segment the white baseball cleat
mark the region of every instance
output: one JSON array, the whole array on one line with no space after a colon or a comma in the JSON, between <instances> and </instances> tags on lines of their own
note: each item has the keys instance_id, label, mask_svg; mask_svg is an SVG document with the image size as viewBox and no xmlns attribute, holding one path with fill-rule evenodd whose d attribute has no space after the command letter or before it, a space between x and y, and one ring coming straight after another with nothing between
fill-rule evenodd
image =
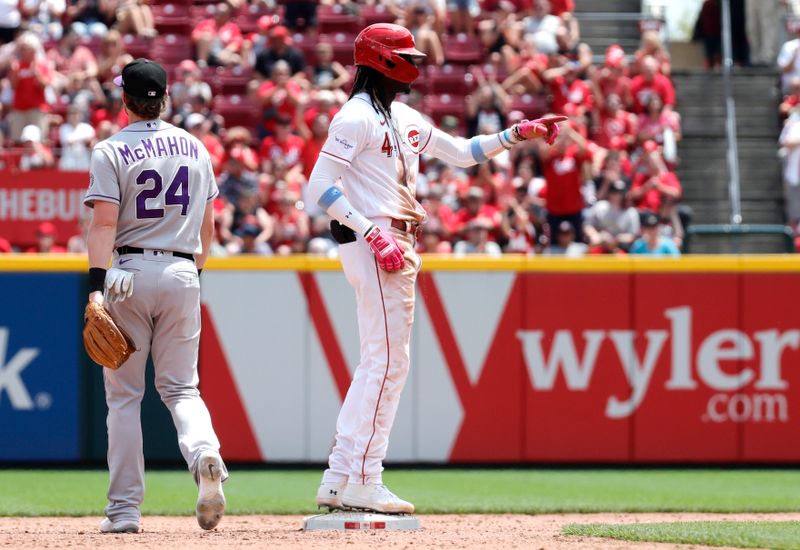
<instances>
[{"instance_id":1,"label":"white baseball cleat","mask_svg":"<svg viewBox=\"0 0 800 550\"><path fill-rule=\"evenodd\" d=\"M138 521L128 520L122 520L114 522L108 518L104 518L100 525L100 531L103 533L137 533L141 530Z\"/></svg>"},{"instance_id":2,"label":"white baseball cleat","mask_svg":"<svg viewBox=\"0 0 800 550\"><path fill-rule=\"evenodd\" d=\"M391 514L409 514L414 512L414 505L401 499L392 493L385 485L379 484L353 484L351 483L347 485L342 497L342 503L345 508L351 508Z\"/></svg>"},{"instance_id":3,"label":"white baseball cleat","mask_svg":"<svg viewBox=\"0 0 800 550\"><path fill-rule=\"evenodd\" d=\"M222 488L223 463L220 455L213 451L205 451L198 460L199 493L196 508L196 517L201 528L208 530L215 528L223 517L226 503Z\"/></svg>"},{"instance_id":4,"label":"white baseball cleat","mask_svg":"<svg viewBox=\"0 0 800 550\"><path fill-rule=\"evenodd\" d=\"M318 507L326 507L330 509L339 509L343 508L342 501L342 496L347 485L347 481L338 483L330 482L322 482L317 490L316 501Z\"/></svg>"}]
</instances>

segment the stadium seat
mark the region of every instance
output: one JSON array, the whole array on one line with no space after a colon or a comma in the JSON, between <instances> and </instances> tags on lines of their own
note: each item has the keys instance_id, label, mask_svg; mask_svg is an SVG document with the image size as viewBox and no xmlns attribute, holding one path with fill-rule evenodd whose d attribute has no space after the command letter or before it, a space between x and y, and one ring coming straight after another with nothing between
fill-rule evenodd
<instances>
[{"instance_id":1,"label":"stadium seat","mask_svg":"<svg viewBox=\"0 0 800 550\"><path fill-rule=\"evenodd\" d=\"M303 53L306 64L310 67L316 63L316 47L317 41L310 39L302 33L297 33L292 36L293 45ZM352 59L348 62L352 64Z\"/></svg>"},{"instance_id":2,"label":"stadium seat","mask_svg":"<svg viewBox=\"0 0 800 550\"><path fill-rule=\"evenodd\" d=\"M319 5L317 9L317 16L318 32L323 34L336 33L356 33L360 32L362 25L360 18L356 14L345 11L339 4L332 6L327 6Z\"/></svg>"},{"instance_id":3,"label":"stadium seat","mask_svg":"<svg viewBox=\"0 0 800 550\"><path fill-rule=\"evenodd\" d=\"M184 4L169 3L161 5L157 4L152 6L152 10L154 18L155 26L162 34L174 33L179 34L184 34L190 32L191 22L190 12L188 6Z\"/></svg>"},{"instance_id":4,"label":"stadium seat","mask_svg":"<svg viewBox=\"0 0 800 550\"><path fill-rule=\"evenodd\" d=\"M442 94L440 95L428 95L425 99L425 107L424 111L428 113L434 120L439 125L443 117L447 115L451 115L456 116L460 120L464 120L466 112L466 106L463 96L455 96L448 94Z\"/></svg>"},{"instance_id":5,"label":"stadium seat","mask_svg":"<svg viewBox=\"0 0 800 550\"><path fill-rule=\"evenodd\" d=\"M454 36L447 36L443 37L443 45L445 58L448 63L469 64L479 63L484 57L481 45L477 38L461 33Z\"/></svg>"},{"instance_id":6,"label":"stadium seat","mask_svg":"<svg viewBox=\"0 0 800 550\"><path fill-rule=\"evenodd\" d=\"M520 111L524 113L527 119L531 119L540 117L547 113L548 109L548 102L546 96L542 95L537 95L525 94L520 96L512 96L512 100L510 109Z\"/></svg>"},{"instance_id":7,"label":"stadium seat","mask_svg":"<svg viewBox=\"0 0 800 550\"><path fill-rule=\"evenodd\" d=\"M226 127L243 126L251 129L255 128L261 123L260 108L256 103L244 96L238 95L219 95L214 98L214 111L225 119Z\"/></svg>"},{"instance_id":8,"label":"stadium seat","mask_svg":"<svg viewBox=\"0 0 800 550\"><path fill-rule=\"evenodd\" d=\"M447 64L440 67L431 65L427 69L427 91L436 94L448 93L454 95L467 95L475 89L476 84L473 76L463 65L453 65Z\"/></svg>"},{"instance_id":9,"label":"stadium seat","mask_svg":"<svg viewBox=\"0 0 800 550\"><path fill-rule=\"evenodd\" d=\"M159 36L154 39L152 49L152 58L165 63L178 63L183 60L189 58L194 58L193 53L193 45L189 36L183 35L169 34Z\"/></svg>"},{"instance_id":10,"label":"stadium seat","mask_svg":"<svg viewBox=\"0 0 800 550\"><path fill-rule=\"evenodd\" d=\"M101 48L102 38L98 36L91 36L87 37L80 37L80 43L81 45L88 48L95 56L99 54Z\"/></svg>"},{"instance_id":11,"label":"stadium seat","mask_svg":"<svg viewBox=\"0 0 800 550\"><path fill-rule=\"evenodd\" d=\"M201 21L213 17L216 10L215 4L195 4L190 6L189 10L191 27L193 28Z\"/></svg>"},{"instance_id":12,"label":"stadium seat","mask_svg":"<svg viewBox=\"0 0 800 550\"><path fill-rule=\"evenodd\" d=\"M219 85L220 93L228 95L242 94L246 93L248 84L253 78L254 71L252 67L243 67L238 66L230 68L218 68L216 72L215 79Z\"/></svg>"},{"instance_id":13,"label":"stadium seat","mask_svg":"<svg viewBox=\"0 0 800 550\"><path fill-rule=\"evenodd\" d=\"M242 33L245 37L252 33L256 33L258 30L257 19L259 18L253 16L245 13L238 15L232 20L239 28Z\"/></svg>"},{"instance_id":14,"label":"stadium seat","mask_svg":"<svg viewBox=\"0 0 800 550\"><path fill-rule=\"evenodd\" d=\"M126 52L135 58L144 57L152 57L152 53L153 39L128 34L123 37L123 46Z\"/></svg>"},{"instance_id":15,"label":"stadium seat","mask_svg":"<svg viewBox=\"0 0 800 550\"><path fill-rule=\"evenodd\" d=\"M339 33L328 35L319 34L318 42L331 44L333 47L335 60L345 65L353 63L353 50L356 34Z\"/></svg>"},{"instance_id":16,"label":"stadium seat","mask_svg":"<svg viewBox=\"0 0 800 550\"><path fill-rule=\"evenodd\" d=\"M367 26L376 23L395 23L396 18L392 12L383 5L378 4L376 5L365 5L361 7L360 15L364 26Z\"/></svg>"}]
</instances>

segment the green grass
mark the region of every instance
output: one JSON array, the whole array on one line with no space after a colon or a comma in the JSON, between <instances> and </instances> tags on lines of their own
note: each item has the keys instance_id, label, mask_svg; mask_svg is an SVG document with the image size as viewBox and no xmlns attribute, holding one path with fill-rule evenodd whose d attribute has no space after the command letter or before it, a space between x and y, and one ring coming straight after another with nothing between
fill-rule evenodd
<instances>
[{"instance_id":1,"label":"green grass","mask_svg":"<svg viewBox=\"0 0 800 550\"><path fill-rule=\"evenodd\" d=\"M780 470L530 470L391 470L385 474L385 482L400 496L410 499L421 513L514 513L703 511L708 512L759 512L800 511L800 471ZM96 515L101 513L105 502L107 472L101 471L0 470L0 515ZM234 514L307 514L315 510L313 501L321 471L237 471L234 467L225 488L229 503L228 512ZM188 515L193 513L196 490L190 475L184 471L154 471L147 474L144 514Z\"/></svg>"},{"instance_id":2,"label":"green grass","mask_svg":"<svg viewBox=\"0 0 800 550\"><path fill-rule=\"evenodd\" d=\"M564 534L573 535L610 538L629 541L698 544L710 546L723 546L743 548L768 548L778 550L800 549L800 522L778 521L753 521L743 522L705 521L703 522L685 522L617 525L601 524L570 524L563 529Z\"/></svg>"}]
</instances>

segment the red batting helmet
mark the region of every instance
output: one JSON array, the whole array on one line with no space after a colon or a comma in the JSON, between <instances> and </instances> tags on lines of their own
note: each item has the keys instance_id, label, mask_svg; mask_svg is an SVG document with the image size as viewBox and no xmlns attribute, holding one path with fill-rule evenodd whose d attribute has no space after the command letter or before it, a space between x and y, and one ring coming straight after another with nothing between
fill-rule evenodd
<instances>
[{"instance_id":1,"label":"red batting helmet","mask_svg":"<svg viewBox=\"0 0 800 550\"><path fill-rule=\"evenodd\" d=\"M425 57L425 54L415 48L414 38L409 30L399 25L384 23L377 23L367 27L360 32L355 41L355 65L360 66L368 66L378 71L391 79L404 83L409 84L418 78L421 71L412 63L402 56Z\"/></svg>"}]
</instances>

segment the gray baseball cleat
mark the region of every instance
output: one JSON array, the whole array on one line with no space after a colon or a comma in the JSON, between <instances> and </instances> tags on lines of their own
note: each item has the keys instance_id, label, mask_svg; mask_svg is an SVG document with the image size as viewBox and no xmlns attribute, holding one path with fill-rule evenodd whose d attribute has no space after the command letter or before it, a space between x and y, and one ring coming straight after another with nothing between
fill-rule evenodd
<instances>
[{"instance_id":1,"label":"gray baseball cleat","mask_svg":"<svg viewBox=\"0 0 800 550\"><path fill-rule=\"evenodd\" d=\"M223 463L220 455L213 451L206 451L199 457L197 470L199 482L199 493L196 508L197 521L201 528L208 530L215 528L223 517L226 503L222 488Z\"/></svg>"},{"instance_id":2,"label":"gray baseball cleat","mask_svg":"<svg viewBox=\"0 0 800 550\"><path fill-rule=\"evenodd\" d=\"M100 528L101 533L137 533L141 530L138 522L133 520L122 520L114 522L108 518L105 518L101 521Z\"/></svg>"},{"instance_id":3,"label":"gray baseball cleat","mask_svg":"<svg viewBox=\"0 0 800 550\"><path fill-rule=\"evenodd\" d=\"M347 485L347 481L338 483L332 482L324 482L320 484L316 497L316 504L320 507L328 507L330 510L343 508L342 501L342 496Z\"/></svg>"}]
</instances>

